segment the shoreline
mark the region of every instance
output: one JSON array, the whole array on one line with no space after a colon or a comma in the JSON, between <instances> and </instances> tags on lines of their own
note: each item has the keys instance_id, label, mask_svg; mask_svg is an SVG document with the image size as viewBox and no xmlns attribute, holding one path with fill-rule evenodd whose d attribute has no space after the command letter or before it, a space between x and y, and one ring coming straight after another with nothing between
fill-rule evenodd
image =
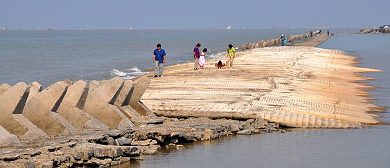
<instances>
[{"instance_id":1,"label":"shoreline","mask_svg":"<svg viewBox=\"0 0 390 168\"><path fill-rule=\"evenodd\" d=\"M139 159L143 155L152 155L157 153L162 147L166 147L180 149L182 147L181 143L186 142L203 141L236 134L242 134L247 135L265 132L279 131L284 132L286 128L278 127L280 122L276 122L275 117L269 116L269 118L256 115L246 118L239 117L234 120L225 118L234 118L232 114L209 116L196 115L192 116L179 116L163 114L157 110L158 117L152 115L147 112L147 116L138 116L133 113L127 113L130 117L134 127L129 129L114 129L98 131L90 131L77 133L73 136L69 136L47 139L37 144L31 143L15 145L4 148L0 148L0 165L9 166L17 166L26 167L30 165L41 166L80 166L84 165L105 166L117 165L133 159ZM186 72L193 63L184 63L167 67L166 73L171 74ZM245 50L237 53L238 57L244 57L257 52L260 50L268 52L279 52L275 46L270 48ZM346 128L362 128L361 124ZM300 44L319 43L317 42L312 42L308 41L304 41ZM272 86L272 79L263 84ZM144 102L146 106L154 111L153 107ZM151 92L146 89L145 95L150 95ZM364 77L360 77L359 80L368 80ZM140 98L144 92L139 90ZM309 118L307 125L310 126L311 119ZM221 70L220 73L224 73L228 70ZM305 78L311 74L303 74ZM294 49L290 47L279 47L282 48ZM111 81L102 81L102 83L108 83ZM338 128L345 128L341 124ZM331 50L319 50L322 52ZM322 42L328 39L323 38ZM214 60L207 60L208 63ZM134 110L139 112L139 108ZM291 53L296 52L292 49ZM152 80L151 87L154 85Z\"/></svg>"}]
</instances>

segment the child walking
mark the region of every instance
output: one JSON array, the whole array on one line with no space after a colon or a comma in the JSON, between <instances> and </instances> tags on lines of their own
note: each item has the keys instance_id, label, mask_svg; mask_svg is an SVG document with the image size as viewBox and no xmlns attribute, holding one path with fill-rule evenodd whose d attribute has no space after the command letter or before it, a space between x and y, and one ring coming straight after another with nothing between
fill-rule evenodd
<instances>
[{"instance_id":1,"label":"child walking","mask_svg":"<svg viewBox=\"0 0 390 168\"><path fill-rule=\"evenodd\" d=\"M207 50L207 48L204 48L200 55L199 62L200 68L203 69L206 63L205 57Z\"/></svg>"}]
</instances>

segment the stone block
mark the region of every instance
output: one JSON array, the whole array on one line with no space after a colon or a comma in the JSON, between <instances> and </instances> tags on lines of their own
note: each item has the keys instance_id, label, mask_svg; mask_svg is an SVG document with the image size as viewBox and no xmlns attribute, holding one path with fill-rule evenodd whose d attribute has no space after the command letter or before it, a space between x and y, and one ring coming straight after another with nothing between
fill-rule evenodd
<instances>
[{"instance_id":1,"label":"stone block","mask_svg":"<svg viewBox=\"0 0 390 168\"><path fill-rule=\"evenodd\" d=\"M4 93L0 95L0 125L1 125L9 132L17 136L24 135L29 130L22 125L12 117L12 115L20 101L27 89L28 85L22 82L21 82L15 85L14 85L6 90Z\"/></svg>"},{"instance_id":2,"label":"stone block","mask_svg":"<svg viewBox=\"0 0 390 168\"><path fill-rule=\"evenodd\" d=\"M141 98L145 91L148 87L150 83L150 78L146 77L141 77L141 78L136 81L135 81L133 94L131 96L130 102L130 106L139 113L144 116L155 116L155 114L141 102L140 101Z\"/></svg>"},{"instance_id":3,"label":"stone block","mask_svg":"<svg viewBox=\"0 0 390 168\"><path fill-rule=\"evenodd\" d=\"M5 92L5 91L11 87L11 86L5 83L5 84L0 85L0 95Z\"/></svg>"},{"instance_id":4,"label":"stone block","mask_svg":"<svg viewBox=\"0 0 390 168\"><path fill-rule=\"evenodd\" d=\"M125 106L125 105L129 105L132 94L134 90L133 86L133 82L130 80L125 80L123 84L123 86L118 96L113 104L114 105L118 107Z\"/></svg>"},{"instance_id":5,"label":"stone block","mask_svg":"<svg viewBox=\"0 0 390 168\"><path fill-rule=\"evenodd\" d=\"M132 127L131 121L116 107L113 105L109 104L117 93L118 91L120 94L120 89L123 88L123 83L124 83L122 79L118 77L119 78L114 78L108 81L103 81L96 87L90 87L94 85L90 85L89 91L86 100L84 107L84 111L100 121L106 125L111 128L123 128Z\"/></svg>"},{"instance_id":6,"label":"stone block","mask_svg":"<svg viewBox=\"0 0 390 168\"><path fill-rule=\"evenodd\" d=\"M67 129L62 123L52 116L52 110L58 102L62 95L63 95L67 88L71 83L68 81L60 81L50 86L44 90L36 94L35 96L28 100L26 104L22 114L29 120L39 128L49 135L54 136Z\"/></svg>"},{"instance_id":7,"label":"stone block","mask_svg":"<svg viewBox=\"0 0 390 168\"><path fill-rule=\"evenodd\" d=\"M83 81L77 81L72 85L68 88L67 92L62 102L57 111L64 119L76 129L79 130L92 129L90 128L97 129L101 129L108 128L107 126L84 111L76 107L79 101L85 92L88 87L87 88L87 83Z\"/></svg>"},{"instance_id":8,"label":"stone block","mask_svg":"<svg viewBox=\"0 0 390 168\"><path fill-rule=\"evenodd\" d=\"M16 135L11 134L4 128L0 125L0 147L6 146L9 145L18 144L19 142L19 140Z\"/></svg>"}]
</instances>

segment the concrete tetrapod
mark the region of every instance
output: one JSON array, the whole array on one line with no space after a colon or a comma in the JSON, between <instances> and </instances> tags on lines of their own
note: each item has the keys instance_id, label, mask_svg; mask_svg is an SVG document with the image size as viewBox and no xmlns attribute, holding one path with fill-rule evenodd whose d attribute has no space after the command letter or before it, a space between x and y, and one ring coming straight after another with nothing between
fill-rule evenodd
<instances>
[{"instance_id":1,"label":"concrete tetrapod","mask_svg":"<svg viewBox=\"0 0 390 168\"><path fill-rule=\"evenodd\" d=\"M19 102L22 97L26 91L28 85L23 82L21 82L15 85L14 85L8 89L2 94L0 96L0 125L1 125L9 132L18 136L24 135L28 130L22 125L12 117L12 114Z\"/></svg>"},{"instance_id":2,"label":"concrete tetrapod","mask_svg":"<svg viewBox=\"0 0 390 168\"><path fill-rule=\"evenodd\" d=\"M6 146L8 145L15 144L19 143L19 141L17 137L15 135L11 134L5 129L0 125L0 147Z\"/></svg>"},{"instance_id":3,"label":"concrete tetrapod","mask_svg":"<svg viewBox=\"0 0 390 168\"><path fill-rule=\"evenodd\" d=\"M135 82L134 86L134 90L131 96L130 102L130 106L139 113L144 116L155 116L155 114L147 107L143 104L140 100L143 95L148 87L151 81L150 78L146 77L142 77L136 81Z\"/></svg>"},{"instance_id":4,"label":"concrete tetrapod","mask_svg":"<svg viewBox=\"0 0 390 168\"><path fill-rule=\"evenodd\" d=\"M111 128L128 128L133 126L132 122L115 106L108 103L115 102L115 96L123 87L124 81L119 77L112 79L108 81L102 81L97 88L94 83L90 85L88 95L85 102L84 107L84 111L97 119L106 125Z\"/></svg>"},{"instance_id":5,"label":"concrete tetrapod","mask_svg":"<svg viewBox=\"0 0 390 168\"><path fill-rule=\"evenodd\" d=\"M24 106L28 98L34 95L38 92L36 85L31 84L28 86L24 83L18 83L9 89L2 95L0 97L2 97L0 101L5 100L8 102L6 103L1 103L2 104L0 108L3 113L1 118L0 123L13 134L15 134L21 141L40 139L38 138L47 137L47 134L45 133L33 124L27 119L23 116L21 114L24 108Z\"/></svg>"},{"instance_id":6,"label":"concrete tetrapod","mask_svg":"<svg viewBox=\"0 0 390 168\"><path fill-rule=\"evenodd\" d=\"M57 112L64 118L75 128L78 130L93 129L101 129L108 128L107 126L84 111L76 107L76 106L78 102L82 98L83 93L85 97L87 93L88 95L88 86L86 82L82 81L77 81L72 85L68 88L67 92L58 109Z\"/></svg>"},{"instance_id":7,"label":"concrete tetrapod","mask_svg":"<svg viewBox=\"0 0 390 168\"><path fill-rule=\"evenodd\" d=\"M5 83L5 84L0 85L0 95L5 92L5 91L11 87L11 86Z\"/></svg>"},{"instance_id":8,"label":"concrete tetrapod","mask_svg":"<svg viewBox=\"0 0 390 168\"><path fill-rule=\"evenodd\" d=\"M58 106L58 102L63 95L65 94L68 87L71 83L70 81L60 81L50 86L44 90L38 93L33 97L27 101L24 109L22 114L35 125L48 134L48 135L53 136L70 133L74 131L74 128L68 126L71 124L66 124L67 126L63 125L64 119L58 120L62 118L52 114L52 111L55 106Z\"/></svg>"},{"instance_id":9,"label":"concrete tetrapod","mask_svg":"<svg viewBox=\"0 0 390 168\"><path fill-rule=\"evenodd\" d=\"M125 80L122 88L114 97L110 102L110 104L115 105L127 118L132 119L133 117L140 116L140 114L132 108L129 104L130 104L130 100L134 91L133 81L129 80Z\"/></svg>"}]
</instances>

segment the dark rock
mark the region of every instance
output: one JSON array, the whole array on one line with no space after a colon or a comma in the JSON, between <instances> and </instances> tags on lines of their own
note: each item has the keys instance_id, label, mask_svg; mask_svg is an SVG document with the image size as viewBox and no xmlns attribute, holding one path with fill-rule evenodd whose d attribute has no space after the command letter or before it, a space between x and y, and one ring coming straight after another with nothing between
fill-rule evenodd
<instances>
[{"instance_id":1,"label":"dark rock","mask_svg":"<svg viewBox=\"0 0 390 168\"><path fill-rule=\"evenodd\" d=\"M74 153L73 156L74 159L77 160L81 160L83 156L81 153Z\"/></svg>"},{"instance_id":2,"label":"dark rock","mask_svg":"<svg viewBox=\"0 0 390 168\"><path fill-rule=\"evenodd\" d=\"M252 135L253 134L255 130L253 129L244 129L246 130L238 131L237 134L242 135Z\"/></svg>"},{"instance_id":3,"label":"dark rock","mask_svg":"<svg viewBox=\"0 0 390 168\"><path fill-rule=\"evenodd\" d=\"M146 140L142 140L138 141L133 140L131 143L131 145L136 146L146 146L151 145L149 144L153 141L150 139Z\"/></svg>"},{"instance_id":4,"label":"dark rock","mask_svg":"<svg viewBox=\"0 0 390 168\"><path fill-rule=\"evenodd\" d=\"M0 156L0 160L7 161L11 161L18 160L20 158L20 154L15 153L13 154L7 154Z\"/></svg>"},{"instance_id":5,"label":"dark rock","mask_svg":"<svg viewBox=\"0 0 390 168\"><path fill-rule=\"evenodd\" d=\"M135 146L125 146L127 147L122 147L123 151L123 153L122 157L138 157L140 156L140 152L139 147Z\"/></svg>"},{"instance_id":6,"label":"dark rock","mask_svg":"<svg viewBox=\"0 0 390 168\"><path fill-rule=\"evenodd\" d=\"M130 146L132 141L132 139L126 138L120 138L116 139L116 144L120 146Z\"/></svg>"},{"instance_id":7,"label":"dark rock","mask_svg":"<svg viewBox=\"0 0 390 168\"><path fill-rule=\"evenodd\" d=\"M108 145L115 145L115 141L112 137L108 137L107 141Z\"/></svg>"},{"instance_id":8,"label":"dark rock","mask_svg":"<svg viewBox=\"0 0 390 168\"><path fill-rule=\"evenodd\" d=\"M171 138L173 139L169 139L169 142L173 144L175 144L179 142L177 138Z\"/></svg>"},{"instance_id":9,"label":"dark rock","mask_svg":"<svg viewBox=\"0 0 390 168\"><path fill-rule=\"evenodd\" d=\"M109 145L103 146L104 145L100 145L95 147L94 148L94 157L99 158L113 158L121 156L123 153L122 149L120 147L116 146Z\"/></svg>"},{"instance_id":10,"label":"dark rock","mask_svg":"<svg viewBox=\"0 0 390 168\"><path fill-rule=\"evenodd\" d=\"M268 121L264 119L260 118L258 118L258 120L257 118L253 124L252 124L255 129L265 129L267 127L268 123Z\"/></svg>"},{"instance_id":11,"label":"dark rock","mask_svg":"<svg viewBox=\"0 0 390 168\"><path fill-rule=\"evenodd\" d=\"M48 148L47 146L47 151L52 152L54 152L62 148L62 146L49 146Z\"/></svg>"},{"instance_id":12,"label":"dark rock","mask_svg":"<svg viewBox=\"0 0 390 168\"><path fill-rule=\"evenodd\" d=\"M184 140L184 141L191 142L197 141L197 140L193 134L182 131L180 131L178 136L180 136L178 137Z\"/></svg>"},{"instance_id":13,"label":"dark rock","mask_svg":"<svg viewBox=\"0 0 390 168\"><path fill-rule=\"evenodd\" d=\"M32 161L28 161L25 165L26 168L35 168L35 165Z\"/></svg>"},{"instance_id":14,"label":"dark rock","mask_svg":"<svg viewBox=\"0 0 390 168\"><path fill-rule=\"evenodd\" d=\"M272 132L273 131L277 131L279 128L279 124L277 123L268 123L267 126L266 130L267 128L267 130Z\"/></svg>"}]
</instances>

